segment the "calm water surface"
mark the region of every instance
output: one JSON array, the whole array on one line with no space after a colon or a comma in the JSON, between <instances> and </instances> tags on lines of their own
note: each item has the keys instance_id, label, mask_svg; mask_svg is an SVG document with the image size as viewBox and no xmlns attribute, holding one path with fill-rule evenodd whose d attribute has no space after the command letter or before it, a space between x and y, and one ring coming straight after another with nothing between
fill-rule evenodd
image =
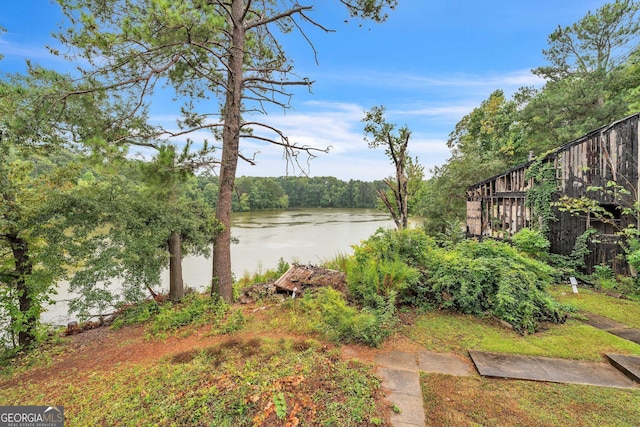
<instances>
[{"instance_id":1,"label":"calm water surface","mask_svg":"<svg viewBox=\"0 0 640 427\"><path fill-rule=\"evenodd\" d=\"M280 257L289 263L318 264L341 253L353 253L351 246L371 236L379 227L393 227L393 223L385 213L372 209L302 209L298 210L233 213L232 236L239 238L239 243L231 246L233 272L237 278L246 273L252 273L276 268ZM203 257L185 257L183 261L183 274L185 285L201 290L208 289L212 272L211 259ZM65 324L73 318L68 316L66 300L73 297L67 292L66 283L61 281L56 301L42 317L43 321L58 324ZM169 279L168 271L164 271L159 289L167 292Z\"/></svg>"}]
</instances>

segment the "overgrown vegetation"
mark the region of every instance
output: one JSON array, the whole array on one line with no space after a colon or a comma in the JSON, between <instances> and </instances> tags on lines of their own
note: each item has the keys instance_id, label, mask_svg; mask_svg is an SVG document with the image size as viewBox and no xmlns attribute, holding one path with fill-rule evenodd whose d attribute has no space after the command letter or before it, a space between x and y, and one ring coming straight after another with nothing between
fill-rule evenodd
<instances>
[{"instance_id":1,"label":"overgrown vegetation","mask_svg":"<svg viewBox=\"0 0 640 427\"><path fill-rule=\"evenodd\" d=\"M548 162L543 156L531 164L527 170L526 179L533 179L534 185L526 191L526 202L531 210L532 216L536 221L535 228L543 233L548 233L550 222L557 220L552 205L557 194L556 170L553 164Z\"/></svg>"},{"instance_id":2,"label":"overgrown vegetation","mask_svg":"<svg viewBox=\"0 0 640 427\"><path fill-rule=\"evenodd\" d=\"M192 328L196 328L205 324L212 324L212 334L225 334L241 329L246 321L241 311L237 310L230 314L230 306L219 298L214 298L193 292L187 294L180 303L174 303L170 301L165 301L160 304L153 300L149 300L136 304L127 305L123 307L111 326L117 330L126 325L148 323L147 329L151 336L162 338L184 326L188 325Z\"/></svg>"},{"instance_id":3,"label":"overgrown vegetation","mask_svg":"<svg viewBox=\"0 0 640 427\"><path fill-rule=\"evenodd\" d=\"M311 425L386 425L392 406L384 402L380 383L368 365L342 359L340 352L321 340L324 335L333 339L330 323L334 315L340 341L363 331L377 333L378 329L358 326L367 323L354 319L370 310L361 303L359 309L345 305L345 298L335 290L327 289L277 304L238 311L215 317L221 307L209 304L206 297L190 293L180 304L158 305L152 301L122 311L131 324L146 318L146 331L162 325L179 325L188 314L192 322L184 326L168 326L166 340L149 340L135 328L123 328L95 342L84 342L81 335L73 346L58 345L27 355L0 369L0 404L63 404L70 425L114 425L125 420L128 424L246 426ZM454 421L458 425L556 425L560 420L581 425L634 425L640 403L639 391L581 386L484 379L477 376L461 377L426 374L421 376L427 421L436 425ZM428 350L466 355L470 349L593 361L602 361L602 353L640 354L639 345L571 319L564 325L545 324L544 331L525 336L505 329L494 320L450 311L429 310L419 314L404 314L411 319L395 332ZM640 328L639 302L618 299L583 289L575 296L566 285L549 287L554 297L579 307ZM439 249L420 230L408 230L401 240L391 238L396 232L375 234L372 245L400 255L404 263L437 260ZM240 318L245 328L220 338L206 333L208 325L213 333L222 325L235 325ZM476 255L503 251L492 243L487 249L471 241ZM146 346L145 358L130 359ZM185 337L195 329L205 333L194 337ZM427 251L411 249L425 243ZM364 243L356 251L372 249ZM95 357L99 363L85 365ZM105 345L114 351L100 351ZM211 341L198 345L203 338ZM163 321L156 320L163 311Z\"/></svg>"},{"instance_id":4,"label":"overgrown vegetation","mask_svg":"<svg viewBox=\"0 0 640 427\"><path fill-rule=\"evenodd\" d=\"M409 229L401 231L380 230L372 237L355 248L355 255L347 270L350 298L366 307L379 307L379 299L397 295L398 301L424 308L436 307L481 316L494 316L509 323L519 332L534 332L539 322L545 321L559 323L565 321L567 308L556 302L546 293L546 287L553 282L555 269L542 262L524 255L506 243L490 240L480 242L468 240L446 248L439 247L420 229ZM519 243L540 257L545 253L544 244L539 235L531 232L522 236Z\"/></svg>"},{"instance_id":5,"label":"overgrown vegetation","mask_svg":"<svg viewBox=\"0 0 640 427\"><path fill-rule=\"evenodd\" d=\"M325 288L314 294L308 294L303 301L303 309L310 312L317 319L314 328L335 343L357 343L377 347L393 332L393 328L397 323L395 300L395 294L392 293L386 297L380 296L373 304L360 309L349 305L343 294L331 288Z\"/></svg>"},{"instance_id":6,"label":"overgrown vegetation","mask_svg":"<svg viewBox=\"0 0 640 427\"><path fill-rule=\"evenodd\" d=\"M93 374L81 382L65 377L55 377L44 388L40 385L26 384L20 387L3 388L0 392L0 404L49 404L46 402L63 402L68 425L115 425L123 422L130 425L198 425L235 426L314 425L379 425L383 423L385 408L381 407L380 382L372 373L370 367L356 362L342 361L336 352L327 349L313 339L237 339L231 338L216 345L176 354L153 365L125 365Z\"/></svg>"},{"instance_id":7,"label":"overgrown vegetation","mask_svg":"<svg viewBox=\"0 0 640 427\"><path fill-rule=\"evenodd\" d=\"M560 323L566 319L566 309L552 299L546 292L546 287L551 284L554 270L546 264L526 257L505 243L488 240L483 242L467 241L460 244L451 251L438 251L439 258L430 279L434 299L440 307L454 309L463 313L479 315L492 315L509 323L519 332L534 332L539 322L544 321Z\"/></svg>"},{"instance_id":8,"label":"overgrown vegetation","mask_svg":"<svg viewBox=\"0 0 640 427\"><path fill-rule=\"evenodd\" d=\"M528 228L524 228L512 236L511 240L515 247L521 252L535 259L543 260L548 259L550 245L549 241L541 231Z\"/></svg>"}]
</instances>

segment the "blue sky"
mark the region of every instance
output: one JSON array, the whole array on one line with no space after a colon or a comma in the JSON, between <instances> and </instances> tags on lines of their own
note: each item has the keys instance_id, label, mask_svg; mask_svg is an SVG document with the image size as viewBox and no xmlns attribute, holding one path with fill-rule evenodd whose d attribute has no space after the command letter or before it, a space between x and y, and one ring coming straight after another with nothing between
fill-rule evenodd
<instances>
[{"instance_id":1,"label":"blue sky","mask_svg":"<svg viewBox=\"0 0 640 427\"><path fill-rule=\"evenodd\" d=\"M261 120L280 128L293 140L319 147L332 146L330 152L312 160L308 172L310 176L335 176L341 179L375 180L392 175L393 169L382 150L370 150L364 140L361 120L365 111L376 105L385 105L389 122L408 126L412 132L409 150L427 169L444 163L450 155L445 143L456 123L498 88L510 95L522 86L540 86L543 82L530 73L530 69L546 64L541 51L547 47L547 36L559 25L568 26L607 2L602 0L401 0L386 22L381 24L351 21L337 0L308 0L315 5L314 19L337 31L328 34L311 28L308 33L318 54L319 65L315 63L312 49L297 34L289 35L282 41L296 67L296 73L316 82L311 93L297 90L285 115L277 110ZM58 6L45 0L4 1L0 16L0 25L8 30L0 36L0 52L6 56L0 63L0 72L23 71L26 57L42 65L62 70L69 69L69 63L49 56L45 46L55 44L51 36L63 19ZM298 170L287 168L281 148L248 142L243 145L243 153L250 157L257 151L258 166L240 165L238 175L266 176L299 175ZM152 119L161 123L171 123L177 110L169 101L151 106ZM207 135L194 135L196 140Z\"/></svg>"}]
</instances>

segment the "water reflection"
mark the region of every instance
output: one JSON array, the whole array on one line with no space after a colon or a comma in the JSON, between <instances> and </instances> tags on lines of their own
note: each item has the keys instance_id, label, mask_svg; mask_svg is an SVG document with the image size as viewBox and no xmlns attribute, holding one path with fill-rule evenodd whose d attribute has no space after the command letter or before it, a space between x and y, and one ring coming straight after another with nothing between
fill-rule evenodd
<instances>
[{"instance_id":1,"label":"water reflection","mask_svg":"<svg viewBox=\"0 0 640 427\"><path fill-rule=\"evenodd\" d=\"M233 214L232 236L239 238L239 243L231 246L233 274L238 277L246 273L253 273L277 267L280 258L289 263L319 264L340 254L352 253L352 246L369 237L380 227L392 227L393 223L384 212L371 209L306 209L300 210L248 212ZM186 257L183 261L183 276L186 285L201 290L208 289L212 272L211 259L200 257ZM72 297L68 292L65 283L61 281L56 302L43 316L43 321L59 324L64 324L68 321L66 300ZM167 291L169 279L168 270L162 274L161 290ZM117 290L120 286L116 283L113 288Z\"/></svg>"}]
</instances>

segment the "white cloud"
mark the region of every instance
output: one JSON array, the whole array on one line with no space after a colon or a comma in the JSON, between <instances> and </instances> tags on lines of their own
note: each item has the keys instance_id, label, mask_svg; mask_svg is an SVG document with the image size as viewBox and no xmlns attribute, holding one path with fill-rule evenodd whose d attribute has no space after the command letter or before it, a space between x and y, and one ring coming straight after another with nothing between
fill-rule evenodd
<instances>
[{"instance_id":1,"label":"white cloud","mask_svg":"<svg viewBox=\"0 0 640 427\"><path fill-rule=\"evenodd\" d=\"M538 87L544 84L544 80L527 70L517 70L504 73L493 72L477 73L467 73L459 72L442 75L434 75L415 73L378 71L372 70L350 69L352 70L341 70L337 73L327 74L318 77L319 80L328 80L357 85L374 86L378 88L410 88L414 90L419 90L441 88L488 88L492 90L500 88L507 90L524 86L534 86Z\"/></svg>"},{"instance_id":2,"label":"white cloud","mask_svg":"<svg viewBox=\"0 0 640 427\"><path fill-rule=\"evenodd\" d=\"M331 147L328 153L314 153L318 155L307 165L307 156L303 153L298 157L304 171L312 176L335 176L341 179L357 179L370 180L381 179L392 174L393 170L382 148L370 150L364 139L362 118L364 114L365 108L355 103L344 103L328 101L312 101L300 105L298 109L284 114L271 114L258 119L280 130L289 137L290 141L298 145L320 148ZM450 155L445 141L449 130L445 131L444 135L433 129L424 128L424 117L437 120L445 118L447 122L453 122L469 111L468 105L408 108L389 110L390 122L396 117L412 118L415 122L407 124L412 131L409 151L412 156L417 156L427 170L435 165L443 163ZM302 174L300 169L286 162L283 148L276 145L245 138L241 144L242 154L250 158L254 156L258 166L252 166L240 161L237 175L273 176ZM152 121L174 127L175 117L163 115L152 117ZM197 142L213 138L209 132L201 131L188 136ZM259 127L254 127L254 134L268 137L274 136Z\"/></svg>"},{"instance_id":3,"label":"white cloud","mask_svg":"<svg viewBox=\"0 0 640 427\"><path fill-rule=\"evenodd\" d=\"M24 44L17 44L0 38L0 54L4 55L6 59L11 58L29 60L38 60L53 61L58 63L67 62L64 57L52 55L48 48L38 45L40 46L35 46ZM54 44L52 42L52 47L56 48Z\"/></svg>"}]
</instances>

